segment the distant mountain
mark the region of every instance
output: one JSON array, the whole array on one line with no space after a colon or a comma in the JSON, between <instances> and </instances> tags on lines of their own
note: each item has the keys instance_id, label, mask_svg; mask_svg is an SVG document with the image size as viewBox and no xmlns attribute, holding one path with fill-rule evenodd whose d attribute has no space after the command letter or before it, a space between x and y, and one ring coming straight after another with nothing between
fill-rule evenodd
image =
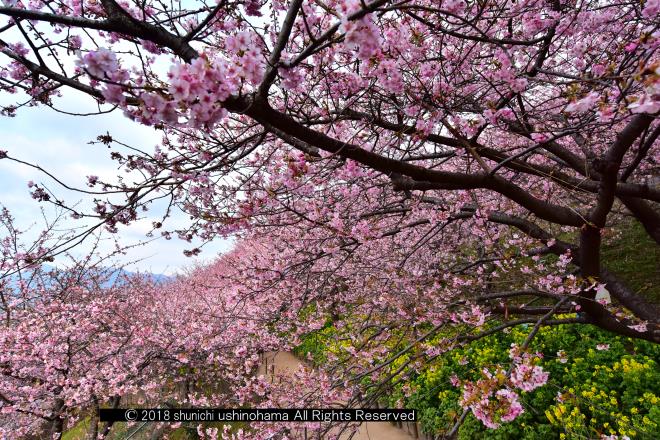
<instances>
[{"instance_id":1,"label":"distant mountain","mask_svg":"<svg viewBox=\"0 0 660 440\"><path fill-rule=\"evenodd\" d=\"M138 275L138 272L134 272L123 269L117 269L107 268L108 272L108 279L100 285L104 288L107 288L121 282L121 280L127 277ZM174 278L163 274L156 274L145 272L139 272L139 275L145 276L156 282L164 283ZM61 270L54 266L45 264L42 267L46 273L53 270ZM10 277L10 286L18 281L18 275L15 274ZM104 267L100 270L106 270ZM30 271L24 271L28 273Z\"/></svg>"},{"instance_id":2,"label":"distant mountain","mask_svg":"<svg viewBox=\"0 0 660 440\"><path fill-rule=\"evenodd\" d=\"M106 282L102 284L102 287L110 287L126 276L133 276L138 274L138 273L125 270L126 269L120 269L114 271ZM140 275L149 277L152 280L161 283L167 281L173 278L166 275L160 274L156 274L144 272L139 272Z\"/></svg>"}]
</instances>

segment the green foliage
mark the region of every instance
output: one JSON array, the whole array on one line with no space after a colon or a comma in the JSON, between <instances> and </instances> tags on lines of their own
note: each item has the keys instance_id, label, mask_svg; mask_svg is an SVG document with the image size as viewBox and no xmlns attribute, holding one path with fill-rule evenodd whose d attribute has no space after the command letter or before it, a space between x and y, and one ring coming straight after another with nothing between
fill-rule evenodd
<instances>
[{"instance_id":1,"label":"green foliage","mask_svg":"<svg viewBox=\"0 0 660 440\"><path fill-rule=\"evenodd\" d=\"M602 249L602 261L604 266L622 278L636 292L656 303L660 303L660 248L648 235L642 226L637 222L628 222L615 228L612 237L605 239Z\"/></svg>"},{"instance_id":2,"label":"green foliage","mask_svg":"<svg viewBox=\"0 0 660 440\"><path fill-rule=\"evenodd\" d=\"M81 420L70 429L62 434L61 440L82 440L85 438L90 422L90 417L86 417Z\"/></svg>"},{"instance_id":3,"label":"green foliage","mask_svg":"<svg viewBox=\"0 0 660 440\"><path fill-rule=\"evenodd\" d=\"M199 439L199 436L196 429L197 428L185 426L180 426L182 427L177 428L171 432L168 436L169 440L195 440Z\"/></svg>"},{"instance_id":4,"label":"green foliage","mask_svg":"<svg viewBox=\"0 0 660 440\"><path fill-rule=\"evenodd\" d=\"M327 360L327 354L331 349L329 341L330 341L336 332L330 322L321 329L305 336L302 340L300 345L294 348L293 353L302 358L306 359L309 355L315 364L324 364Z\"/></svg>"}]
</instances>

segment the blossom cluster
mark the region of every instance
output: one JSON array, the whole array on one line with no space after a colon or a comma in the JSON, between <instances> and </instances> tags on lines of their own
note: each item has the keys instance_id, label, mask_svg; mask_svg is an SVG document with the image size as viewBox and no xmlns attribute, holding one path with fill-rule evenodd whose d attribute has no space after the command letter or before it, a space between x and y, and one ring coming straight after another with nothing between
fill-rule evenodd
<instances>
[{"instance_id":1,"label":"blossom cluster","mask_svg":"<svg viewBox=\"0 0 660 440\"><path fill-rule=\"evenodd\" d=\"M263 77L264 69L264 62L256 35L251 32L243 31L227 37L225 43L225 58L204 54L187 63L175 62L168 73L168 86L166 90L148 90L153 88L141 87L142 79L131 82L129 72L122 68L116 54L111 50L103 48L85 53L77 62L78 66L90 74L94 80L103 82L102 93L107 102L124 107L127 116L146 125L152 125L163 122L174 126L185 125L197 128L212 127L228 114L221 104L232 95L238 93L246 86L257 86ZM140 104L134 109L128 102L129 97L136 98Z\"/></svg>"},{"instance_id":2,"label":"blossom cluster","mask_svg":"<svg viewBox=\"0 0 660 440\"><path fill-rule=\"evenodd\" d=\"M524 412L517 390L529 392L546 384L550 375L540 365L533 365L540 354L533 355L523 350L515 344L510 351L510 357L513 362L510 371L506 372L500 368L492 372L487 369L482 370L483 377L475 382L469 381L461 382L458 378L454 378L452 382L456 386L462 385L463 391L460 403L465 409L469 408L478 420L482 421L489 428L498 428L502 422L511 422Z\"/></svg>"},{"instance_id":3,"label":"blossom cluster","mask_svg":"<svg viewBox=\"0 0 660 440\"><path fill-rule=\"evenodd\" d=\"M469 408L477 419L489 428L494 429L498 428L502 422L510 422L524 412L517 393L511 389L505 388L495 389L504 381L505 373L503 370L498 370L493 373L485 369L483 372L483 378L475 382L465 382L463 385L463 393L459 403L465 408Z\"/></svg>"}]
</instances>

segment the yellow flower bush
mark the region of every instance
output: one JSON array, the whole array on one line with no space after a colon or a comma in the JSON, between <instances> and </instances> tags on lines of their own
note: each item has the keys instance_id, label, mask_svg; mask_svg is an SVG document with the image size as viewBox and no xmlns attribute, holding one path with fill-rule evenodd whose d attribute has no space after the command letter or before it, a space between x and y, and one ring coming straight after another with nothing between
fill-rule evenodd
<instances>
[{"instance_id":1,"label":"yellow flower bush","mask_svg":"<svg viewBox=\"0 0 660 440\"><path fill-rule=\"evenodd\" d=\"M457 433L460 440L484 439L491 440L554 440L558 438L569 440L599 439L605 436L644 440L656 439L660 428L660 345L614 336L594 327L562 325L553 327L542 327L530 345L530 353L540 353L533 361L551 374L547 384L530 392L522 393L521 399L525 412L512 422L504 423L497 429L488 429L470 414ZM440 354L424 362L424 369L416 370L405 366L415 356L423 356L422 352L409 352L389 363L389 373L399 372L392 378L392 390L385 404L417 409L423 431L435 434L446 433L461 415L462 409L458 403L462 391L451 384L452 376L462 380L476 380L484 369L506 371L509 364L508 352L512 343L519 344L528 336L531 326L520 325L505 333L499 333ZM331 327L319 331L301 346L320 360L329 353L342 354L340 346L350 343ZM441 333L425 343L429 347L444 347L451 334ZM391 353L398 353L397 347L391 346Z\"/></svg>"}]
</instances>

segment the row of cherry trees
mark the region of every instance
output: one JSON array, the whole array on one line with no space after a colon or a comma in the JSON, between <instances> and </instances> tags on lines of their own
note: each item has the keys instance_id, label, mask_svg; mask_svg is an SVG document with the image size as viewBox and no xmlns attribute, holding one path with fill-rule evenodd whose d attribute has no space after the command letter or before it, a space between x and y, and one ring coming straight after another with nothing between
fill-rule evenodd
<instances>
[{"instance_id":1,"label":"row of cherry trees","mask_svg":"<svg viewBox=\"0 0 660 440\"><path fill-rule=\"evenodd\" d=\"M283 297L255 295L246 289L242 277L259 278L261 255L238 248L209 267L191 270L187 275L165 282L157 282L147 275L125 274L114 280L106 256L100 257L92 252L85 259L77 259L65 269L48 268L31 262L65 238L45 233L37 239L38 246L31 252L19 241L24 232L13 228L13 220L5 209L2 223L7 228L2 250L2 309L5 319L0 330L0 437L5 438L59 438L67 430L86 419L85 439L107 438L114 424L98 422L98 407L118 407L136 403L149 406L173 405L218 407L225 406L298 407L302 405L325 406L351 397L347 387L338 387L324 374L302 369L293 377L273 377L257 373L263 353L291 348L297 339L294 324L278 322L279 311L285 306ZM225 432L229 437L255 439L289 433L296 426L266 423L246 432ZM223 432L219 428L199 425L198 430L202 438L218 438ZM155 429L163 436L181 424L166 424ZM309 429L328 429L317 425Z\"/></svg>"},{"instance_id":2,"label":"row of cherry trees","mask_svg":"<svg viewBox=\"0 0 660 440\"><path fill-rule=\"evenodd\" d=\"M10 0L0 7L5 23L0 25L0 90L18 95L16 104L2 108L9 117L25 106L44 105L57 110L60 93L84 93L104 111L115 110L162 133L162 144L153 151L111 134L98 137L128 176L111 182L90 175L84 193L95 199L90 212L60 201L56 190L40 183L31 186L32 198L57 205L73 217L93 219L112 233L133 222L158 199L170 202L152 231L189 241L235 236L238 249L213 268L224 281L201 292L188 287L207 280L203 270L165 290L142 284L98 295L84 289L58 306L36 305L18 314L7 332L35 329L54 306L59 320L104 309L129 316L130 326L81 320L78 346L94 332L103 334L111 348L77 350L75 365L106 364L104 356L135 352L122 384L107 384L99 378L98 398L111 399L113 386L148 387L137 377L158 377L158 367L169 372L182 336L159 327L145 331L168 334L156 356L140 334L149 322L178 327L200 345L199 354L211 352L226 364L271 349L284 349L331 320L350 342L326 367L334 382L328 389L350 393L350 404L376 401L398 373L421 366L456 346L520 323L531 323L530 339L541 326L563 323L590 324L624 336L659 342L658 309L603 266L600 245L618 223L639 222L656 245L660 242L657 115L660 110L660 2L573 0L371 0L221 0L217 2L43 1ZM548 375L530 363L526 343L511 350L511 364L484 373L483 381L464 384L463 406L490 427L513 419L521 411L517 393L543 385ZM172 231L166 222L174 209L184 211L191 219L187 227ZM181 296L190 305L173 309L168 295ZM19 153L0 151L1 160L20 161ZM613 300L595 300L605 288ZM187 248L186 255L199 255L201 248ZM218 338L208 349L203 341Z\"/></svg>"}]
</instances>

